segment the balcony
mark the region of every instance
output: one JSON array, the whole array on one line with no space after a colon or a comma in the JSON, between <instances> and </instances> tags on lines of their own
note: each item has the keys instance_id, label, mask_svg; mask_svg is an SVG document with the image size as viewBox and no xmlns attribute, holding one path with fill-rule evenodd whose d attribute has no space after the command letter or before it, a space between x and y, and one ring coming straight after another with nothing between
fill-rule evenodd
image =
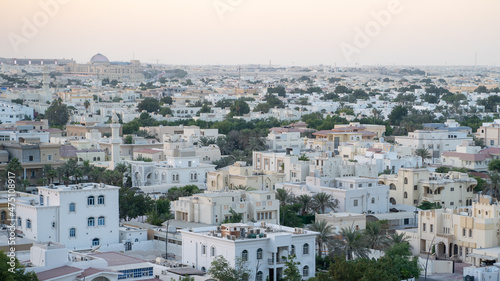
<instances>
[{"instance_id":1,"label":"balcony","mask_svg":"<svg viewBox=\"0 0 500 281\"><path fill-rule=\"evenodd\" d=\"M284 264L285 260L281 258L278 258L276 261L276 265L279 265ZM272 258L268 259L268 265L274 265L275 263L274 264L274 260L275 259Z\"/></svg>"}]
</instances>

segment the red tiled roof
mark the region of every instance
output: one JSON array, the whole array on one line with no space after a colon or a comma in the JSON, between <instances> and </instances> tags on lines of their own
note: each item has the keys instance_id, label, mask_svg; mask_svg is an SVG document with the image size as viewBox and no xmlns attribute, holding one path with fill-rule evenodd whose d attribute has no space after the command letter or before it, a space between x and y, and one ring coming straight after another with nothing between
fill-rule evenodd
<instances>
[{"instance_id":1,"label":"red tiled roof","mask_svg":"<svg viewBox=\"0 0 500 281\"><path fill-rule=\"evenodd\" d=\"M41 281L49 280L54 278L63 276L75 273L82 272L83 270L79 268L68 266L63 266L61 267L60 267L37 273L37 278Z\"/></svg>"},{"instance_id":2,"label":"red tiled roof","mask_svg":"<svg viewBox=\"0 0 500 281\"><path fill-rule=\"evenodd\" d=\"M496 147L490 147L485 149L484 149L479 152L482 153L497 155L500 155L500 148Z\"/></svg>"},{"instance_id":3,"label":"red tiled roof","mask_svg":"<svg viewBox=\"0 0 500 281\"><path fill-rule=\"evenodd\" d=\"M87 277L98 273L105 272L120 273L115 271L104 269L102 269L90 267L90 268L85 269L78 277L79 278L83 277Z\"/></svg>"}]
</instances>

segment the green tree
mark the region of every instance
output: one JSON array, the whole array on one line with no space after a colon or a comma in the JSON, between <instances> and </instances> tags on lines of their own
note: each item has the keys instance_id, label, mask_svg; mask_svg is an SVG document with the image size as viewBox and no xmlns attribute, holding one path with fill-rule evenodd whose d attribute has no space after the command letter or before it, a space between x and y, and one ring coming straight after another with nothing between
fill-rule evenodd
<instances>
[{"instance_id":1,"label":"green tree","mask_svg":"<svg viewBox=\"0 0 500 281\"><path fill-rule=\"evenodd\" d=\"M275 93L279 95L277 96L282 96L282 97L286 96L286 92L285 88L281 86L276 86L278 87L272 87L267 89L267 93L269 94L273 94Z\"/></svg>"},{"instance_id":2,"label":"green tree","mask_svg":"<svg viewBox=\"0 0 500 281\"><path fill-rule=\"evenodd\" d=\"M6 185L9 177L9 172L11 173L10 176L13 173L17 183L20 183L20 181L23 175L23 168L18 158L12 158L8 163L5 170L5 174L4 176L6 183Z\"/></svg>"},{"instance_id":3,"label":"green tree","mask_svg":"<svg viewBox=\"0 0 500 281\"><path fill-rule=\"evenodd\" d=\"M332 225L327 223L326 220L319 220L321 221L316 221L310 225L309 224L308 229L319 233L316 237L316 241L318 248L318 256L322 257L323 245L331 240L333 233L334 229Z\"/></svg>"},{"instance_id":4,"label":"green tree","mask_svg":"<svg viewBox=\"0 0 500 281\"><path fill-rule=\"evenodd\" d=\"M222 223L238 223L242 222L243 215L242 213L238 213L231 208L230 207L229 213L230 211L231 216L230 216L223 221Z\"/></svg>"},{"instance_id":5,"label":"green tree","mask_svg":"<svg viewBox=\"0 0 500 281\"><path fill-rule=\"evenodd\" d=\"M488 169L489 171L500 172L500 159L493 159L495 160L491 160L488 164Z\"/></svg>"},{"instance_id":6,"label":"green tree","mask_svg":"<svg viewBox=\"0 0 500 281\"><path fill-rule=\"evenodd\" d=\"M283 271L283 280L286 281L301 281L302 279L302 273L301 275L299 268L298 270L298 265L300 265L300 262L296 261L296 257L294 253L293 255L289 255L288 257L282 257L285 261L285 267Z\"/></svg>"},{"instance_id":7,"label":"green tree","mask_svg":"<svg viewBox=\"0 0 500 281\"><path fill-rule=\"evenodd\" d=\"M49 120L48 121L50 126L61 126L66 125L69 119L69 110L66 104L63 104L61 100L54 100L47 110L45 112L45 118Z\"/></svg>"},{"instance_id":8,"label":"green tree","mask_svg":"<svg viewBox=\"0 0 500 281\"><path fill-rule=\"evenodd\" d=\"M358 257L367 258L369 251L367 247L367 242L364 236L362 231L357 229L351 228L342 228L340 232L339 231L339 236L332 239L330 247L333 248L334 252L338 252L342 254L347 260L351 260L354 258L354 254Z\"/></svg>"},{"instance_id":9,"label":"green tree","mask_svg":"<svg viewBox=\"0 0 500 281\"><path fill-rule=\"evenodd\" d=\"M159 110L160 115L164 115L162 116L168 115L172 115L172 111L171 108L167 107L161 107L160 112Z\"/></svg>"},{"instance_id":10,"label":"green tree","mask_svg":"<svg viewBox=\"0 0 500 281\"><path fill-rule=\"evenodd\" d=\"M37 281L39 280L36 274L32 271L26 271L24 265L20 264L17 258L11 259L4 251L0 251L0 280L5 281Z\"/></svg>"},{"instance_id":11,"label":"green tree","mask_svg":"<svg viewBox=\"0 0 500 281\"><path fill-rule=\"evenodd\" d=\"M90 101L89 100L85 100L84 105L84 106L86 110L86 113L87 111L90 106Z\"/></svg>"},{"instance_id":12,"label":"green tree","mask_svg":"<svg viewBox=\"0 0 500 281\"><path fill-rule=\"evenodd\" d=\"M132 135L127 135L124 141L124 144L133 144L133 139Z\"/></svg>"},{"instance_id":13,"label":"green tree","mask_svg":"<svg viewBox=\"0 0 500 281\"><path fill-rule=\"evenodd\" d=\"M142 194L136 194L132 189L124 187L119 189L119 211L120 219L129 220L145 215L147 212L151 210L153 202L149 197Z\"/></svg>"},{"instance_id":14,"label":"green tree","mask_svg":"<svg viewBox=\"0 0 500 281\"><path fill-rule=\"evenodd\" d=\"M441 166L443 167L440 167L436 168L435 172L438 173L447 173L451 170L447 167Z\"/></svg>"},{"instance_id":15,"label":"green tree","mask_svg":"<svg viewBox=\"0 0 500 281\"><path fill-rule=\"evenodd\" d=\"M338 202L337 200L332 198L332 195L328 194L324 192L320 192L313 195L312 200L313 198L313 203L312 205L315 210L323 214L324 214L327 208L332 210L333 212L338 206Z\"/></svg>"},{"instance_id":16,"label":"green tree","mask_svg":"<svg viewBox=\"0 0 500 281\"><path fill-rule=\"evenodd\" d=\"M490 182L488 186L488 189L491 195L496 198L498 199L499 198L500 190L500 173L493 171L495 172L490 172Z\"/></svg>"},{"instance_id":17,"label":"green tree","mask_svg":"<svg viewBox=\"0 0 500 281\"><path fill-rule=\"evenodd\" d=\"M139 103L137 107L139 111L139 112L144 110L148 112L155 112L159 110L160 108L160 103L157 99L153 98L145 98Z\"/></svg>"},{"instance_id":18,"label":"green tree","mask_svg":"<svg viewBox=\"0 0 500 281\"><path fill-rule=\"evenodd\" d=\"M240 99L237 99L230 107L230 112L228 115L229 119L230 118L234 116L242 116L250 112L250 109L248 105L244 100Z\"/></svg>"},{"instance_id":19,"label":"green tree","mask_svg":"<svg viewBox=\"0 0 500 281\"><path fill-rule=\"evenodd\" d=\"M408 109L405 107L399 105L394 108L389 115L388 118L391 124L399 126L401 123L402 118L408 115Z\"/></svg>"},{"instance_id":20,"label":"green tree","mask_svg":"<svg viewBox=\"0 0 500 281\"><path fill-rule=\"evenodd\" d=\"M416 156L421 158L422 160L422 168L424 165L424 160L426 159L430 159L431 157L430 153L429 152L426 148L415 149L415 154Z\"/></svg>"},{"instance_id":21,"label":"green tree","mask_svg":"<svg viewBox=\"0 0 500 281\"><path fill-rule=\"evenodd\" d=\"M222 256L217 256L211 263L208 273L214 278L220 281L235 281L248 280L250 275L250 271L247 266L245 261L243 261L241 257L237 257L235 261L235 267L232 267L226 259Z\"/></svg>"},{"instance_id":22,"label":"green tree","mask_svg":"<svg viewBox=\"0 0 500 281\"><path fill-rule=\"evenodd\" d=\"M366 224L366 228L364 231L365 236L368 244L372 249L379 249L384 243L386 239L385 240L384 232L379 222L369 222Z\"/></svg>"},{"instance_id":23,"label":"green tree","mask_svg":"<svg viewBox=\"0 0 500 281\"><path fill-rule=\"evenodd\" d=\"M311 208L312 203L313 201L311 196L307 194L303 194L297 197L296 198L297 202L301 204L301 216L305 216Z\"/></svg>"},{"instance_id":24,"label":"green tree","mask_svg":"<svg viewBox=\"0 0 500 281\"><path fill-rule=\"evenodd\" d=\"M170 201L166 199L158 199L151 205L153 205L151 211L150 211L146 214L147 216L146 222L154 225L161 226L163 222L169 220L173 218L173 216L170 211Z\"/></svg>"}]
</instances>

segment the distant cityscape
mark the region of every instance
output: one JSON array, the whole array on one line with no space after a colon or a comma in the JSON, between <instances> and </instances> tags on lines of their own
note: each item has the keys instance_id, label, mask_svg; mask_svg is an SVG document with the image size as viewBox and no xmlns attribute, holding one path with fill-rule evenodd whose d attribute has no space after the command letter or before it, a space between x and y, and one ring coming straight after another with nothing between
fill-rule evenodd
<instances>
[{"instance_id":1,"label":"distant cityscape","mask_svg":"<svg viewBox=\"0 0 500 281\"><path fill-rule=\"evenodd\" d=\"M258 65L175 65L113 60L112 54L96 53L85 63L63 58L0 58L0 167L2 178L0 193L0 254L6 274L17 280L65 281L166 280L200 281L265 280L498 280L500 251L500 67L490 66L375 66L341 67L329 65L301 66Z\"/></svg>"}]
</instances>

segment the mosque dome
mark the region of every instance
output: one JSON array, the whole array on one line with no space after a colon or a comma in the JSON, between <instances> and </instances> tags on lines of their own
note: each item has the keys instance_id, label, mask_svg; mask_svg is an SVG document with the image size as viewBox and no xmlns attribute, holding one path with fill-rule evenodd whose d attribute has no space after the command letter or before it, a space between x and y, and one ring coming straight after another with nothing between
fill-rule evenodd
<instances>
[{"instance_id":1,"label":"mosque dome","mask_svg":"<svg viewBox=\"0 0 500 281\"><path fill-rule=\"evenodd\" d=\"M93 64L96 63L109 63L109 61L107 57L99 53L97 54L92 57L90 62Z\"/></svg>"}]
</instances>

